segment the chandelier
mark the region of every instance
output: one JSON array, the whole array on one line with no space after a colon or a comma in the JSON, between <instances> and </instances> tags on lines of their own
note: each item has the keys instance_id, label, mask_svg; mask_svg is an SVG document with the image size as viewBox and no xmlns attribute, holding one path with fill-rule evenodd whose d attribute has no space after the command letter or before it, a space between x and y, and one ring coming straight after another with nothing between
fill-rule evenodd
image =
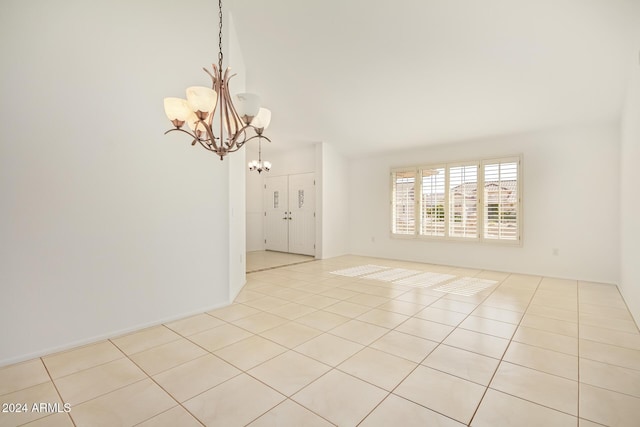
<instances>
[{"instance_id":1,"label":"chandelier","mask_svg":"<svg viewBox=\"0 0 640 427\"><path fill-rule=\"evenodd\" d=\"M247 142L255 138L271 141L261 134L269 124L272 113L268 110L260 107L260 99L256 94L244 93L238 94L232 99L229 90L229 80L236 74L230 75L230 66L223 72L222 65L223 61L222 44L222 0L219 0L219 41L218 64L212 64L212 72L205 68L202 69L212 78L212 88L197 86L186 88L186 99L176 98L164 98L164 111L174 127L164 133L177 131L185 133L193 139L191 145L199 144L207 150L216 153L222 161L226 154L239 150ZM248 137L248 130L253 130L256 134ZM183 128L186 123L190 131ZM214 130L214 124L220 126Z\"/></svg>"},{"instance_id":2,"label":"chandelier","mask_svg":"<svg viewBox=\"0 0 640 427\"><path fill-rule=\"evenodd\" d=\"M258 160L253 160L248 163L249 171L256 171L260 174L263 170L267 173L271 168L272 164L268 161L262 161L261 154L261 144L260 137L262 130L261 128L259 131L257 129L258 135Z\"/></svg>"}]
</instances>

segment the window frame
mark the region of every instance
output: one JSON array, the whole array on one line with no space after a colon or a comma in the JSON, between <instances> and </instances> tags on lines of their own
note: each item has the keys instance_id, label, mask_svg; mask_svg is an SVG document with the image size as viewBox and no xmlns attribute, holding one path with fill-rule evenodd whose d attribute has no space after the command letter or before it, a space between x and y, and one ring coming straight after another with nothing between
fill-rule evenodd
<instances>
[{"instance_id":1,"label":"window frame","mask_svg":"<svg viewBox=\"0 0 640 427\"><path fill-rule=\"evenodd\" d=\"M401 238L413 238L416 233L417 227L416 215L417 215L419 207L415 200L416 188L418 186L417 173L417 167L405 167L403 168L393 168L393 169L390 175L390 191L391 197L390 204L391 226L391 233L394 237ZM414 233L411 234L407 233L398 233L394 232L397 224L395 220L397 211L395 208L396 181L395 176L396 173L406 173L409 172L414 172Z\"/></svg>"},{"instance_id":2,"label":"window frame","mask_svg":"<svg viewBox=\"0 0 640 427\"><path fill-rule=\"evenodd\" d=\"M486 158L479 160L444 162L415 166L391 168L390 173L390 236L395 239L409 239L433 241L439 241L477 243L512 246L522 246L523 238L523 205L522 200L523 176L522 155ZM516 235L514 239L485 237L488 211L486 211L485 201L486 184L485 172L486 165L516 163L516 200L515 204L516 214L515 222L516 230ZM450 189L451 168L461 167L476 166L477 175L476 184L475 212L476 218L475 235L468 237L450 235L451 227L450 209L451 187ZM433 235L423 234L423 222L425 218L423 210L423 170L444 169L445 177L444 214L445 218L444 235ZM395 192L395 181L396 173L406 173L407 171L413 173L414 179L414 228L413 233L395 233L395 211L396 207Z\"/></svg>"},{"instance_id":3,"label":"window frame","mask_svg":"<svg viewBox=\"0 0 640 427\"><path fill-rule=\"evenodd\" d=\"M485 188L483 188L482 195L483 198L481 208L483 212L483 218L482 229L480 230L483 241L492 243L522 245L523 230L522 225L523 210L522 195L523 182L522 177L522 155L517 156L494 158L486 159L482 161L482 180L485 186L486 185L485 168L486 165L507 163L517 163L516 186L517 197L516 206L516 225L517 235L515 239L488 238L484 236L485 232L485 226L484 222L485 218L484 214L485 204ZM500 211L498 211L498 215L500 216Z\"/></svg>"},{"instance_id":4,"label":"window frame","mask_svg":"<svg viewBox=\"0 0 640 427\"><path fill-rule=\"evenodd\" d=\"M447 166L446 163L434 164L417 168L417 175L420 175L418 192L419 198L419 203L417 203L417 209L416 213L418 220L417 235L434 239L441 239L446 237L448 233L448 194L447 187L448 183L447 170ZM443 202L444 228L442 236L422 234L421 232L423 228L423 217L421 208L423 204L423 176L422 171L427 170L435 170L438 169L444 169L445 180L444 181L444 190L445 192Z\"/></svg>"}]
</instances>

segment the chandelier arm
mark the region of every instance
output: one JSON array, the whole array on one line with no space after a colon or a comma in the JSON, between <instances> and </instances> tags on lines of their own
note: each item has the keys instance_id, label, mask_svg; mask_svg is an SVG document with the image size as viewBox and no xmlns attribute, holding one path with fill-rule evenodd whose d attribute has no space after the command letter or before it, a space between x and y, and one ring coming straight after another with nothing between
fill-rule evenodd
<instances>
[{"instance_id":1,"label":"chandelier arm","mask_svg":"<svg viewBox=\"0 0 640 427\"><path fill-rule=\"evenodd\" d=\"M218 92L218 102L220 110L219 109L220 127L220 145L217 152L220 157L221 162L224 157L228 152L226 145L224 134L224 126L226 103L223 95L224 93L225 81L221 75L222 71L222 59L220 59L220 68L217 73L220 78L217 83ZM227 132L228 134L231 128L227 124ZM222 19L219 24L222 25Z\"/></svg>"},{"instance_id":2,"label":"chandelier arm","mask_svg":"<svg viewBox=\"0 0 640 427\"><path fill-rule=\"evenodd\" d=\"M212 127L203 120L200 120L204 127L208 137L208 141L211 141L211 144L206 144L209 146L213 146L211 147L215 148L209 151L217 151L218 147L215 136L213 133ZM202 144L202 139L201 141L199 137L198 139L204 147L204 144ZM213 118L213 113L212 116ZM207 141L206 139L205 142Z\"/></svg>"},{"instance_id":3,"label":"chandelier arm","mask_svg":"<svg viewBox=\"0 0 640 427\"><path fill-rule=\"evenodd\" d=\"M214 63L213 65L214 72L216 77L212 76L213 82L213 88L216 93L217 100L210 117L209 124L213 135L213 124L216 111L220 110L221 115L223 107L221 106L222 98L220 94L221 90L221 86L222 82L219 71ZM221 126L220 133L220 141L222 144L223 136L223 130Z\"/></svg>"},{"instance_id":4,"label":"chandelier arm","mask_svg":"<svg viewBox=\"0 0 640 427\"><path fill-rule=\"evenodd\" d=\"M215 152L216 150L210 146L204 143L202 140L198 139L193 141L195 142L191 144L193 145L196 141L201 144L201 146L209 151Z\"/></svg>"},{"instance_id":5,"label":"chandelier arm","mask_svg":"<svg viewBox=\"0 0 640 427\"><path fill-rule=\"evenodd\" d=\"M229 116L229 99L226 95L226 83L223 78L220 89L220 93L221 111L220 111L222 115L221 120L224 119L226 126L227 131L230 137L232 132L236 132L239 128L233 116Z\"/></svg>"},{"instance_id":6,"label":"chandelier arm","mask_svg":"<svg viewBox=\"0 0 640 427\"><path fill-rule=\"evenodd\" d=\"M250 126L244 125L235 112L232 102L224 102L224 106L225 114L227 125L227 129L237 129L232 135L229 131L228 140L224 142L227 147L232 147L237 145L239 149L244 143L246 139L246 129ZM229 98L227 93L226 99L230 99ZM242 140L239 138L242 137Z\"/></svg>"},{"instance_id":7,"label":"chandelier arm","mask_svg":"<svg viewBox=\"0 0 640 427\"><path fill-rule=\"evenodd\" d=\"M240 129L231 142L231 145L235 145L239 148L238 149L242 147L249 139L247 139L247 134L246 129L250 127L248 124ZM241 141L240 137L242 137Z\"/></svg>"},{"instance_id":8,"label":"chandelier arm","mask_svg":"<svg viewBox=\"0 0 640 427\"><path fill-rule=\"evenodd\" d=\"M224 72L223 74L222 72L222 68L220 68L220 73L223 81L227 83L228 83L229 79L229 75L230 69L231 68L227 67Z\"/></svg>"},{"instance_id":9,"label":"chandelier arm","mask_svg":"<svg viewBox=\"0 0 640 427\"><path fill-rule=\"evenodd\" d=\"M175 131L179 131L185 133L191 137L195 139L198 139L196 135L181 128L174 128L166 131L164 134L165 135L171 132Z\"/></svg>"},{"instance_id":10,"label":"chandelier arm","mask_svg":"<svg viewBox=\"0 0 640 427\"><path fill-rule=\"evenodd\" d=\"M220 112L221 116L221 133L222 131L222 126L226 124L227 134L227 140L230 140L235 134L238 130L235 122L232 123L233 116L230 118L229 114L229 110L228 103L225 98L226 97L222 97L222 104ZM228 141L221 141L221 144L224 144L225 146L229 146Z\"/></svg>"},{"instance_id":11,"label":"chandelier arm","mask_svg":"<svg viewBox=\"0 0 640 427\"><path fill-rule=\"evenodd\" d=\"M216 140L215 135L213 132L213 121L218 107L217 103L216 103L211 112L205 119L201 120L207 131L208 136L213 140Z\"/></svg>"},{"instance_id":12,"label":"chandelier arm","mask_svg":"<svg viewBox=\"0 0 640 427\"><path fill-rule=\"evenodd\" d=\"M192 133L180 128L173 128L175 129L170 129L168 130L164 133L165 135L171 132L175 131L179 131L185 133L191 137L193 138L193 140L191 144L193 146L197 141L201 145L206 149L210 151L215 151L206 144L204 143L206 140L204 141Z\"/></svg>"},{"instance_id":13,"label":"chandelier arm","mask_svg":"<svg viewBox=\"0 0 640 427\"><path fill-rule=\"evenodd\" d=\"M207 68L203 67L203 70L211 77L212 81L212 89L214 89L215 91L216 81L217 80L216 78ZM214 69L215 71L215 64L212 64Z\"/></svg>"},{"instance_id":14,"label":"chandelier arm","mask_svg":"<svg viewBox=\"0 0 640 427\"><path fill-rule=\"evenodd\" d=\"M261 138L269 140L266 137L258 135L255 135L243 141L243 145L245 143L247 143L252 140L258 138L260 139Z\"/></svg>"},{"instance_id":15,"label":"chandelier arm","mask_svg":"<svg viewBox=\"0 0 640 427\"><path fill-rule=\"evenodd\" d=\"M226 90L225 97L229 101L234 119L240 124L244 125L244 123L241 118L239 114L235 108L235 106L232 101L231 98L230 94L228 90L229 86L229 83L232 78L238 74L231 74L233 75L227 77L229 71L229 67L225 73L225 80L226 84L225 86Z\"/></svg>"},{"instance_id":16,"label":"chandelier arm","mask_svg":"<svg viewBox=\"0 0 640 427\"><path fill-rule=\"evenodd\" d=\"M256 138L263 139L269 142L272 142L269 138L263 135L257 134L245 140L244 143L246 143ZM247 127L251 127L249 124Z\"/></svg>"},{"instance_id":17,"label":"chandelier arm","mask_svg":"<svg viewBox=\"0 0 640 427\"><path fill-rule=\"evenodd\" d=\"M219 68L217 64L213 63L212 66L214 77L218 80L222 78L222 68Z\"/></svg>"},{"instance_id":18,"label":"chandelier arm","mask_svg":"<svg viewBox=\"0 0 640 427\"><path fill-rule=\"evenodd\" d=\"M240 118L231 99L228 89L228 80L221 91L223 99L223 103L225 106L225 115L227 119L227 128L230 129L235 128L236 132L232 135L230 134L228 139L225 143L229 148L237 145L239 149L246 142L246 129L251 125L245 125L243 121ZM228 75L228 68L224 75ZM232 121L233 127L229 126ZM243 140L240 140L241 136Z\"/></svg>"},{"instance_id":19,"label":"chandelier arm","mask_svg":"<svg viewBox=\"0 0 640 427\"><path fill-rule=\"evenodd\" d=\"M242 149L242 145L240 146L235 146L234 148L230 148L226 150L226 153L232 153L238 151L241 147Z\"/></svg>"}]
</instances>

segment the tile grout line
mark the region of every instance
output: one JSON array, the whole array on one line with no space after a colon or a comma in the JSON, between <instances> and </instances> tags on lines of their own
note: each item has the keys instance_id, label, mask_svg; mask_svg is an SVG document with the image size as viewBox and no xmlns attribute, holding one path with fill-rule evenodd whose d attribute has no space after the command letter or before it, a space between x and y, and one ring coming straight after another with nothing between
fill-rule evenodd
<instances>
[{"instance_id":1,"label":"tile grout line","mask_svg":"<svg viewBox=\"0 0 640 427\"><path fill-rule=\"evenodd\" d=\"M398 382L398 383L389 393L386 397L382 400L361 420L359 424L363 422L378 406L392 394L398 397L409 401L422 407L458 422L459 421L432 408L428 408L421 404L412 400L399 395L394 394L394 391L412 374L421 366L429 369L433 369L446 374L451 375L457 378L477 384L478 383L473 382L449 373L442 371L423 365L423 362L439 347L443 344L444 340L456 330L460 324L470 316L482 303L488 299L490 295L497 290L500 286L509 276L509 275L504 279L488 294L484 297L480 303L476 304L476 308L467 314L463 320L458 323L458 326L452 326L453 328L428 354L424 356L420 362L418 362L414 368ZM414 315L410 316L390 331L401 332L396 330L397 328L411 319L415 318L416 312ZM434 303L443 299L447 296L443 295L433 302L424 308L430 307ZM482 397L476 408L476 411L482 401ZM479 271L476 275L481 273L483 270ZM473 415L471 419L467 425L471 423ZM407 334L413 336L418 336L411 334ZM425 339L427 338L421 337L417 337L420 338ZM369 348L369 345L365 347L365 348ZM411 291L409 289L406 293ZM450 301L456 301L455 299ZM418 313L424 310L424 309L418 312ZM464 312L459 314L465 314ZM451 326L450 324L445 326ZM475 416L475 410L473 414ZM438 323L437 321L433 323ZM434 342L436 341L428 340Z\"/></svg>"},{"instance_id":2,"label":"tile grout line","mask_svg":"<svg viewBox=\"0 0 640 427\"><path fill-rule=\"evenodd\" d=\"M282 346L287 349L286 351L270 358L249 369L253 369L264 364L289 351L291 351L297 354L308 358L318 363L320 363L328 367L329 369L318 377L314 379L309 383L297 390L289 396L288 396L252 375L248 371L240 370L245 374L256 380L280 394L285 396L285 400L279 403L254 419L250 422L253 422L263 416L267 413L287 400L291 400L295 404L299 405L312 413L333 425L335 424L316 412L312 409L305 406L293 399L292 396L300 392L332 371L335 370L339 371L336 366L330 365L322 361L295 350L297 347L318 337L330 333L328 332L356 318L350 318L350 319L328 330L321 330L310 326L298 323L302 325L321 332L320 334L301 343L292 348L284 346L281 344L261 335L262 333L278 327L278 326L266 330L259 333L252 333L257 336L275 343ZM336 304L345 300L337 300L336 303L331 303L328 307ZM288 323L295 322L295 320L287 319ZM317 309L313 312L325 311L322 309ZM267 310L261 310L262 312L269 313ZM352 342L354 342L342 337L338 337ZM312 295L320 295L320 293L316 293ZM326 313L338 314L326 311ZM290 304L295 301L289 301ZM362 350L361 348L356 354ZM226 361L225 361L227 363L231 363Z\"/></svg>"},{"instance_id":3,"label":"tile grout line","mask_svg":"<svg viewBox=\"0 0 640 427\"><path fill-rule=\"evenodd\" d=\"M446 336L427 354L423 358L420 362L416 363L416 367L415 367L400 380L396 386L392 388L384 398L376 405L367 414L358 424L359 426L363 422L392 394L397 397L411 402L422 407L439 414L456 422L459 421L445 414L439 412L431 408L427 408L421 404L413 401L404 397L393 393L411 374L416 371L418 367L423 366L422 364L444 341L451 333L456 330L458 326L454 326L451 332ZM407 317L404 321L397 325L392 329L389 330L385 335L392 331L402 333L404 332L396 331L396 327L397 328L408 321L413 318L419 313L423 311L434 303L443 299L447 296L443 294L434 301L429 304L425 305L425 307L412 315ZM374 386L381 388L381 387L359 378L355 377L349 373L341 370L339 371L344 373ZM378 341L374 339L374 341L355 354L357 354L364 350L365 348L369 348L374 350L381 351L371 347L370 346L372 343ZM460 322L457 324L459 325L471 315L472 311ZM442 283L437 283L430 286L424 287L420 287L426 289L440 284ZM414 291L416 289L411 289L400 295L398 297L410 292ZM418 338L427 339L411 334L406 334ZM485 301L491 294L490 292L482 301ZM400 357L395 355L382 351L385 353L396 357ZM443 324L446 326L452 326L452 325ZM455 277L449 280L450 281L455 279ZM334 368L339 370L337 366ZM496 290L497 288L500 286L496 286ZM425 318L420 320L426 320ZM439 323L438 321L433 323ZM481 303L476 305L479 306ZM396 300L397 297L393 299Z\"/></svg>"},{"instance_id":4,"label":"tile grout line","mask_svg":"<svg viewBox=\"0 0 640 427\"><path fill-rule=\"evenodd\" d=\"M186 400L191 400L223 384L228 382L237 377L243 374L248 376L285 397L285 399L267 410L254 419L249 422L253 422L284 402L284 401L289 400L303 407L318 416L325 420L327 419L308 408L307 408L294 400L289 396L288 396L259 379L252 375L246 370L239 367L217 355L213 352L204 347L185 336L176 332L184 338L203 349L209 354L237 369L240 373L231 377L220 383L191 397ZM253 366L248 370L250 370L267 362L289 351L296 351L294 350L267 338L262 336L261 333L255 333L234 324L223 319L219 319L226 323L237 327L246 331L252 334L252 337L257 336L281 346L286 349L285 352L275 355L266 360L261 362L257 365ZM322 375L314 380L312 383L318 379L325 375L333 369L333 367L315 359L311 358L313 360L323 364L327 365L330 369ZM199 419L179 402L178 402L185 410L195 418L202 424L204 425L200 419ZM234 342L215 350L216 351L227 348L241 341ZM177 399L167 391L158 384L161 388L175 400L177 401ZM188 361L176 366L180 366L190 362ZM309 384L299 390L297 390L294 394L300 391L311 383ZM267 311L259 309L262 313L267 313ZM288 323L293 321L288 319ZM216 328L209 328L208 330ZM241 318L235 320L241 320ZM244 339L252 338L248 337ZM245 317L250 317L250 315Z\"/></svg>"},{"instance_id":5,"label":"tile grout line","mask_svg":"<svg viewBox=\"0 0 640 427\"><path fill-rule=\"evenodd\" d=\"M72 375L88 371L88 370L99 367L104 366L110 363L124 359L129 359L128 357L122 350L109 340L99 342L109 342L124 356L119 358L102 363L97 364L97 365L74 372L67 374L56 379L66 378ZM144 380L144 378L125 385L124 385L113 390L101 394L78 404L78 406L88 402L107 395L115 391L121 390L126 387L137 383ZM50 378L53 385L61 399L64 403L64 399L62 397L57 385L44 361L44 357L48 356L44 356L39 358L42 362ZM68 413L75 427L75 421L71 415L71 413ZM68 350L64 352L57 353L55 354L60 354L73 350ZM89 344L80 348L89 346L94 344ZM146 375L147 375L145 371L141 371Z\"/></svg>"},{"instance_id":6,"label":"tile grout line","mask_svg":"<svg viewBox=\"0 0 640 427\"><path fill-rule=\"evenodd\" d=\"M60 399L63 404L63 406L65 402L49 370L44 361L43 357L40 357L39 359L44 367L47 373L54 388ZM67 413L68 417L71 421L74 427L76 427L76 425L75 421L71 415L70 411L69 413ZM42 417L45 418L47 417Z\"/></svg>"},{"instance_id":7,"label":"tile grout line","mask_svg":"<svg viewBox=\"0 0 640 427\"><path fill-rule=\"evenodd\" d=\"M256 336L274 343L286 349L283 353L280 353L269 358L246 370L237 366L206 349L209 353L218 358L225 363L229 364L240 371L241 373L230 378L217 385L198 394L190 398L189 400L194 398L239 376L244 374L257 381L286 398L281 401L258 416L249 422L249 424L255 421L263 416L289 399L294 403L300 406L333 425L334 424L321 415L301 404L275 388L249 373L248 371L264 364L289 351L295 352L310 359L323 364L329 367L327 371L309 383L292 394L296 394L334 369L334 367L296 351L292 348L290 348L261 335L262 333L278 327L268 329L259 333L255 333L229 322L226 322L253 334L252 336ZM220 348L216 351L223 349L242 341L242 340ZM257 309L264 313L269 313L267 310ZM294 322L294 320L287 319L287 323ZM318 330L322 332L319 336L327 332ZM304 342L310 341L312 338ZM241 320L241 318L235 320Z\"/></svg>"},{"instance_id":8,"label":"tile grout line","mask_svg":"<svg viewBox=\"0 0 640 427\"><path fill-rule=\"evenodd\" d=\"M329 372L334 371L334 370L345 374L360 381L362 381L373 386L382 390L387 391L378 386L360 378L354 376L347 372L341 371L343 370L338 369L338 365L345 362L344 361L340 362L335 366L333 366L329 365L324 362L299 352L294 349L290 349L290 351L292 351L296 352L296 353L306 357L310 357L310 359L323 364L329 367L330 369L326 372L321 375L317 378L312 381L308 384L303 387L299 390L297 390L294 394L298 393L309 386L328 374ZM331 334L329 332L352 320L356 320L356 316L351 318L345 322L332 328L326 331L322 331L324 335L325 334L333 335L351 342L355 343L359 345L363 345L362 344L346 338ZM376 405L375 405L373 409L368 413L363 418L358 424L360 424L384 401L388 398L388 396L392 394L392 391L391 391L387 393L387 395ZM415 316L415 314L413 315L408 317L394 328L385 333L383 336L394 330L399 326ZM345 359L345 361L367 348L370 348L370 342L369 345L363 346L363 348L357 351L357 352L350 356ZM407 376L411 374L419 365L420 367L420 363L418 363L415 368L410 371L400 382L398 385L407 378ZM359 316L366 314L376 308L374 307L365 306L369 308L369 310L364 313L363 313ZM407 289L406 291L398 295L398 297L412 291L412 289ZM340 300L335 303L328 306L326 307L330 307L340 302L346 301L344 299ZM313 413L317 415L320 415L303 405L300 406L302 406L309 410ZM447 418L454 419L443 414L440 414L447 417ZM395 300L395 298L387 298L390 300ZM298 404L301 404L293 400L292 398L291 400ZM436 301L440 300L444 295L443 296L437 299ZM349 278L352 279L358 280L358 278ZM321 309L317 311L326 311L322 309ZM423 309L427 307L428 307L428 305L423 308ZM311 340L312 339L305 341L307 342ZM333 312L326 312L328 313L332 313ZM383 304L379 304L381 305L385 304L384 302ZM357 292L360 293L364 293L362 292ZM380 326L378 325L373 325L376 326ZM433 348L435 349L437 346ZM424 357L426 358L428 355ZM251 375L249 374L247 373L247 375ZM393 389L397 388L397 386ZM434 300L432 303L435 302ZM321 336L322 334L318 335ZM430 354L433 350L429 353ZM321 418L325 419L324 417ZM254 378L253 375L252 378ZM391 312L394 313L396 312ZM387 329L389 328L384 328ZM374 342L376 341L375 339ZM300 344L301 345L304 343ZM262 362L265 363L267 362Z\"/></svg>"},{"instance_id":9,"label":"tile grout line","mask_svg":"<svg viewBox=\"0 0 640 427\"><path fill-rule=\"evenodd\" d=\"M185 407L183 405L180 401L170 393L163 387L145 370L125 353L125 355L130 362L132 363L146 375L147 379L151 380L155 384L172 399L177 403L177 406L180 406L203 426L205 426L205 424ZM135 424L136 425L140 424L151 419L168 411L174 408L175 406L163 411L155 414L150 417ZM111 343L123 353L125 352L113 342ZM122 389L127 386L125 386L109 392L111 393L118 390ZM145 380L144 379L141 380L136 382L137 383Z\"/></svg>"},{"instance_id":10,"label":"tile grout line","mask_svg":"<svg viewBox=\"0 0 640 427\"><path fill-rule=\"evenodd\" d=\"M117 361L127 358L127 357L124 353L123 356L115 359L104 362L99 363L95 365L72 372L58 377L53 381L62 379L74 375L88 371L88 370L104 366ZM74 351L77 349L73 348L65 351L64 352L54 353L55 355L59 354L63 354L67 352ZM86 345L88 346L98 344L104 342L110 342L110 340L106 340L105 341L101 341L91 344ZM50 355L42 357L49 357ZM121 350L118 348L119 352ZM84 347L79 347L82 348Z\"/></svg>"},{"instance_id":11,"label":"tile grout line","mask_svg":"<svg viewBox=\"0 0 640 427\"><path fill-rule=\"evenodd\" d=\"M340 362L335 366L327 365L326 363L292 349L290 350L295 352L304 356L309 357L313 360L326 365L330 367L329 371L326 372L319 377L314 380L310 383L306 385L296 392L296 394L330 372L335 370L351 377L357 380L364 382L382 390L388 394L379 402L359 421L357 425L360 425L378 406L382 404L405 379L421 365L421 362L416 363L416 365L391 391L389 391L383 388L364 379L355 376L348 372L341 370L338 366L357 354L361 353L363 351L368 348L388 354L395 357L398 357L404 360L409 360L396 355L380 350L370 347L371 343L364 345L360 343L347 338L332 334L330 332L335 329L352 320L358 320L355 316L349 320L326 331L324 331L324 334L328 334L336 337L341 338L359 345L363 345L363 348L359 350L355 353L346 358L344 361ZM415 316L415 314L410 316L407 315L407 319L397 325L391 329L384 327L389 330L382 336L384 336L391 332L396 330L396 328L403 324ZM430 408L426 408L432 411L455 421L456 420L446 415L436 411ZM409 289L402 293L398 295L398 297L410 292L414 289ZM422 361L438 347L439 343L438 345L427 354L422 360ZM370 310L360 315L361 316L373 310L377 307L371 307ZM406 315L403 313L399 313L387 310L383 311L389 311L390 313ZM444 297L444 295L435 300L431 304L439 300ZM425 338L416 336L411 334L406 334L408 335L423 339ZM393 395L406 400L412 401L401 396ZM424 408L424 406L416 402L412 402L418 405ZM429 304L419 311L419 312L431 305ZM387 298L391 301L397 299L395 298ZM372 325L381 327L383 326L373 324ZM379 337L379 338L373 341L374 342L383 337ZM427 340L427 341L435 342L431 340ZM359 278L352 278L357 280ZM414 363L416 362L411 361L410 362ZM382 305L387 303L383 303Z\"/></svg>"},{"instance_id":12,"label":"tile grout line","mask_svg":"<svg viewBox=\"0 0 640 427\"><path fill-rule=\"evenodd\" d=\"M468 424L470 426L478 411L495 377L499 369L503 362L505 354L506 354L521 323L525 316L527 311L531 304L536 294L543 279L541 276L537 284L535 290L531 296L523 314L515 328L513 333L510 338L508 343L503 352L499 362L489 381L481 398ZM512 276L510 274L507 278ZM507 280L506 278L503 282Z\"/></svg>"},{"instance_id":13,"label":"tile grout line","mask_svg":"<svg viewBox=\"0 0 640 427\"><path fill-rule=\"evenodd\" d=\"M285 397L285 399L250 421L247 425L252 423L266 414L276 407L280 405L285 401L289 400L298 405L304 408L319 417L333 425L336 425L325 417L317 413L312 409L307 407L293 399L292 400L292 396L298 393L329 373L336 368L330 367L330 369L299 389L294 392L289 396L271 386L260 379L252 375L247 371L241 371L246 375L257 381L276 392ZM253 367L249 369L256 368Z\"/></svg>"},{"instance_id":14,"label":"tile grout line","mask_svg":"<svg viewBox=\"0 0 640 427\"><path fill-rule=\"evenodd\" d=\"M495 390L501 393L511 396L521 400L526 401L539 406L574 417L579 421L579 415L574 415L569 413L546 405L515 395L499 390ZM538 369L518 364L517 365L525 368L549 375L568 380L575 382L579 385L579 381L568 379L570 378L560 376L556 374L552 374ZM592 386L605 390L612 391L617 393L624 394L631 397L637 397L635 396L623 393L597 386ZM556 351L554 350L546 349L543 347L538 347L547 350L552 351ZM536 347L535 345L527 344L523 343L523 344ZM559 353L566 354L566 353L559 352ZM579 359L577 356L576 358L578 361ZM610 366L616 366L615 364ZM509 363L514 363L512 362L506 362Z\"/></svg>"},{"instance_id":15,"label":"tile grout line","mask_svg":"<svg viewBox=\"0 0 640 427\"><path fill-rule=\"evenodd\" d=\"M497 286L478 304L477 304L476 308L472 311L460 322L454 328L442 341L442 342L438 344L430 354L441 345L443 344L444 340L460 326L465 320L469 318L474 311L491 296L494 292L498 290L503 283L512 275L510 274L497 284ZM469 421L466 425L470 426L482 402L492 380L502 360L502 356L491 378L485 387L483 394L478 402L474 411ZM503 353L503 357L506 352L508 348L508 344ZM422 364L426 360L427 356L419 363ZM484 270L482 270L477 274L479 274ZM515 331L514 329L514 335L517 328L517 326ZM459 379L460 377L455 376ZM465 380L467 379L461 378ZM463 329L465 328L460 328ZM476 332L478 331L473 331ZM458 347L453 347L456 348ZM463 350L465 349L460 349ZM469 350L464 350L467 351ZM480 353L475 353L478 354Z\"/></svg>"}]
</instances>

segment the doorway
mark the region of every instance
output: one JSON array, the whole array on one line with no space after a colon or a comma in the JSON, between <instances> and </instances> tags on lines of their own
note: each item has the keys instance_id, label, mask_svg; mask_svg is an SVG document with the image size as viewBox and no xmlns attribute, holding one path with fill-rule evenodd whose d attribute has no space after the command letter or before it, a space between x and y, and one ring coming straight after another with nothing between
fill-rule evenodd
<instances>
[{"instance_id":1,"label":"doorway","mask_svg":"<svg viewBox=\"0 0 640 427\"><path fill-rule=\"evenodd\" d=\"M266 250L308 255L315 255L315 180L314 173L306 173L304 174L286 175L266 178L264 190L265 224L265 246Z\"/></svg>"}]
</instances>

